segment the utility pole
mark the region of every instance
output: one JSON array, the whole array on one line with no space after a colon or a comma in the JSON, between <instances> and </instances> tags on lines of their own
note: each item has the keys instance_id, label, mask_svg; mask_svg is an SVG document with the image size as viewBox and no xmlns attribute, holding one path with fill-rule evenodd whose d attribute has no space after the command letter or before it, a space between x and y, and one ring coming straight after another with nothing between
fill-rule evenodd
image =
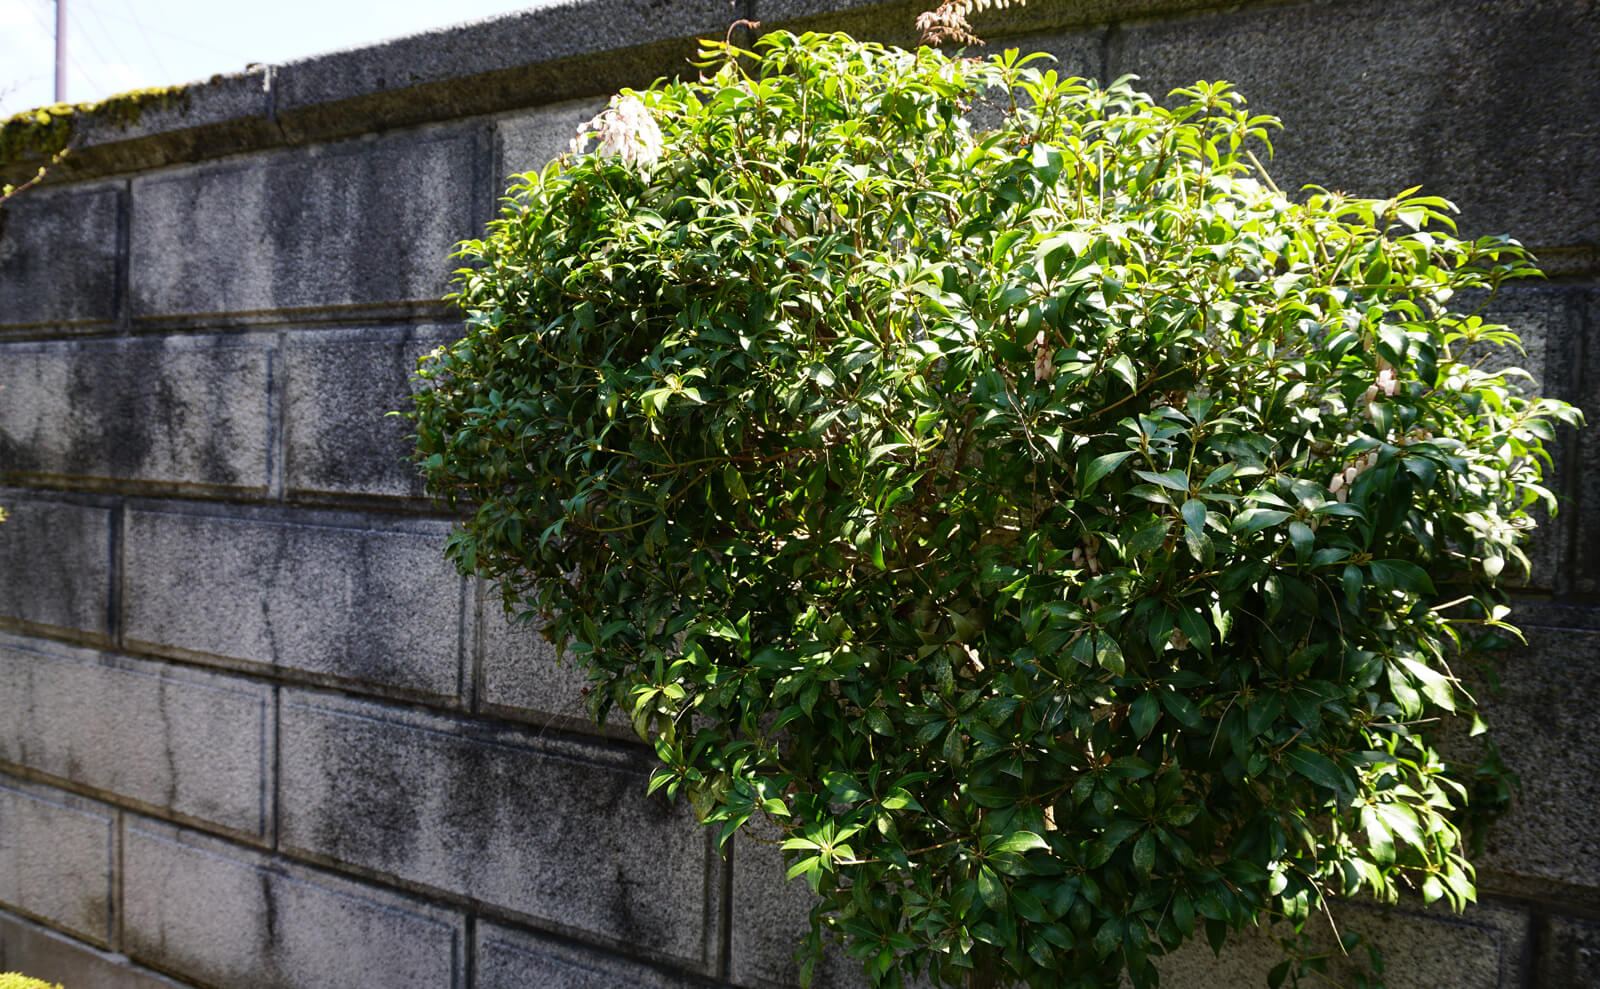
<instances>
[{"instance_id":1,"label":"utility pole","mask_svg":"<svg viewBox=\"0 0 1600 989\"><path fill-rule=\"evenodd\" d=\"M55 39L55 87L54 102L59 103L66 102L66 21L67 15L66 0L55 0L56 8Z\"/></svg>"}]
</instances>

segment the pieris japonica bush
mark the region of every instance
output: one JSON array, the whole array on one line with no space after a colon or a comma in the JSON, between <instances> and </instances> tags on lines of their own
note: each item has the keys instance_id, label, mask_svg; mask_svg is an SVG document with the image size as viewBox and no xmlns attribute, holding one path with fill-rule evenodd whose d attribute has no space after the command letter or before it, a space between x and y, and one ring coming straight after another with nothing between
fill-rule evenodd
<instances>
[{"instance_id":1,"label":"pieris japonica bush","mask_svg":"<svg viewBox=\"0 0 1600 989\"><path fill-rule=\"evenodd\" d=\"M878 986L910 976L1051 986L1154 985L1153 959L1202 931L1219 945L1230 930L1273 917L1299 923L1337 896L1473 901L1473 873L1460 830L1475 770L1442 758L1428 729L1475 706L1456 675L1506 623L1498 582L1522 570L1529 509L1553 501L1539 481L1554 423L1577 420L1569 406L1534 396L1503 353L1517 338L1475 312L1504 280L1534 272L1512 239L1459 240L1446 201L1409 192L1377 202L1314 189L1286 197L1258 164L1273 118L1251 115L1227 84L1196 84L1159 105L1129 86L1061 77L1013 51L983 61L896 50L834 36L768 34L751 53L711 44L700 79L624 95L591 125L600 146L522 177L457 276L467 335L426 362L412 416L429 491L468 515L447 549L464 572L484 575L590 672L596 714L619 708L660 756L653 786L685 797L724 840L742 829L780 833L790 872L820 894L814 929L840 932Z\"/></svg>"}]
</instances>

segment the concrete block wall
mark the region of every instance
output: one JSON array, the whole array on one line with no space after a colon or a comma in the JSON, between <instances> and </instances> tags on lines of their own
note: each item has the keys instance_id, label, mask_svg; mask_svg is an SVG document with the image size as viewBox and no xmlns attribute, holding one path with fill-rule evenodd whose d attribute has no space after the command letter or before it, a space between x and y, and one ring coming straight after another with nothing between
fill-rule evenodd
<instances>
[{"instance_id":1,"label":"concrete block wall","mask_svg":"<svg viewBox=\"0 0 1600 989\"><path fill-rule=\"evenodd\" d=\"M918 3L874 0L576 0L457 28L213 80L131 124L83 119L69 163L0 211L0 503L12 516L0 529L0 967L87 987L790 987L809 900L770 847L744 841L722 856L685 810L644 795L651 755L624 730L594 727L583 714L583 678L442 561L451 519L429 507L404 457L406 424L382 413L405 405L415 359L459 331L445 294L453 243L480 231L510 175L545 162L616 88L684 70L696 36L723 37L733 16L907 43ZM1538 251L1552 278L1506 292L1493 306L1529 338L1528 364L1548 390L1600 416L1600 76L1600 12L1590 0L1035 0L977 22L992 45L1050 50L1064 72L1106 79L1134 72L1156 93L1198 78L1226 78L1286 124L1273 168L1285 188L1309 182L1376 196L1420 184L1463 205L1468 233L1512 232ZM1509 655L1489 713L1524 793L1479 866L1485 902L1464 916L1348 905L1336 917L1387 947L1389 986L1519 988L1600 985L1600 832L1593 738L1600 737L1599 433L1562 435L1555 484L1565 504L1536 549L1540 572L1519 603L1529 645ZM1247 936L1216 960L1202 947L1169 959L1164 984L1197 989L1263 984L1271 953ZM819 969L818 986L863 986L854 964L835 951Z\"/></svg>"}]
</instances>

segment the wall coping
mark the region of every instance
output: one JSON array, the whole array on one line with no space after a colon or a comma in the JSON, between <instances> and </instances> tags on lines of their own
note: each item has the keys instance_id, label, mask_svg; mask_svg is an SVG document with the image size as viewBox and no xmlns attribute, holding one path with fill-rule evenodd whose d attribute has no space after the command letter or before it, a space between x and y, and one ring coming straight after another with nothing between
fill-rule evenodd
<instances>
[{"instance_id":1,"label":"wall coping","mask_svg":"<svg viewBox=\"0 0 1600 989\"><path fill-rule=\"evenodd\" d=\"M547 0L542 6L278 64L259 66L176 87L131 113L127 107L85 106L74 114L70 155L47 176L46 182L76 181L279 146L294 146L610 93L689 70L697 38L725 38L735 20L760 21L763 29L838 30L891 43L914 44L914 15L935 0ZM993 43L1017 35L1231 5L1222 0L1035 0L1029 6L977 15L975 22ZM39 155L0 157L0 178L14 182L27 177L45 160ZM735 38L750 41L752 33L741 27Z\"/></svg>"}]
</instances>

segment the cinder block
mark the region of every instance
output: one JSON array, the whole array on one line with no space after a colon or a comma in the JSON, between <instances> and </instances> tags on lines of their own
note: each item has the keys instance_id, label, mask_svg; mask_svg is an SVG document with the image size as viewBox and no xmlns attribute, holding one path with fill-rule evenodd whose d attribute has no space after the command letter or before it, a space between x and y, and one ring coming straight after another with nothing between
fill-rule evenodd
<instances>
[{"instance_id":1,"label":"cinder block","mask_svg":"<svg viewBox=\"0 0 1600 989\"><path fill-rule=\"evenodd\" d=\"M1516 383L1538 394L1596 408L1590 414L1600 413L1600 407L1582 386L1582 329L1584 294L1566 287L1544 288L1520 286L1503 290L1482 314L1486 320L1503 323L1520 335L1526 353L1503 349L1491 353L1484 366L1519 367L1533 375L1534 381ZM1571 457L1573 437L1564 427L1555 443L1546 444L1555 464L1542 482L1559 496L1559 510L1553 518L1541 508L1533 512L1536 523L1527 551L1533 567L1528 587L1566 591L1596 564L1590 563L1575 569L1567 564L1575 533L1600 530L1600 525L1586 525L1580 499L1574 498L1585 461ZM1479 303L1467 302L1468 311Z\"/></svg>"},{"instance_id":2,"label":"cinder block","mask_svg":"<svg viewBox=\"0 0 1600 989\"><path fill-rule=\"evenodd\" d=\"M124 638L132 647L202 661L259 666L433 697L454 698L459 694L462 583L441 552L447 528L444 523L417 523L409 529L360 529L148 511L129 511L125 539ZM195 567L204 567L204 593L197 593Z\"/></svg>"},{"instance_id":3,"label":"cinder block","mask_svg":"<svg viewBox=\"0 0 1600 989\"><path fill-rule=\"evenodd\" d=\"M1331 906L1340 934L1361 933L1382 952L1384 984L1405 989L1518 989L1522 985L1520 972L1527 948L1528 918L1523 911L1491 904L1479 904L1460 917L1442 911L1386 910L1362 904L1348 903ZM1230 935L1221 955L1216 957L1201 934L1158 962L1163 986L1172 989L1265 988L1267 973L1287 956L1263 930L1247 929ZM1340 985L1351 985L1357 973L1373 974L1364 946L1348 956L1341 955L1323 914L1308 922L1314 952L1332 954L1327 972ZM1279 936L1287 938L1293 933L1280 924Z\"/></svg>"},{"instance_id":4,"label":"cinder block","mask_svg":"<svg viewBox=\"0 0 1600 989\"><path fill-rule=\"evenodd\" d=\"M694 824L683 806L673 808L645 796L646 766L641 752L594 747L463 723L338 697L287 690L282 697L280 763L280 847L295 853L467 897L536 924L622 945L704 970L714 963L719 884L706 833Z\"/></svg>"},{"instance_id":5,"label":"cinder block","mask_svg":"<svg viewBox=\"0 0 1600 989\"><path fill-rule=\"evenodd\" d=\"M111 633L110 621L111 513L105 509L33 499L8 492L0 494L0 503L8 517L0 527L0 622L43 627L53 632L64 631L84 633L90 639L106 640Z\"/></svg>"},{"instance_id":6,"label":"cinder block","mask_svg":"<svg viewBox=\"0 0 1600 989\"><path fill-rule=\"evenodd\" d=\"M272 750L271 693L267 686L172 667L58 646L45 647L14 636L0 635L0 763L47 775L121 799L253 837L267 837L267 783Z\"/></svg>"},{"instance_id":7,"label":"cinder block","mask_svg":"<svg viewBox=\"0 0 1600 989\"><path fill-rule=\"evenodd\" d=\"M558 659L555 647L544 639L536 628L511 623L498 597L491 593L480 602L483 682L483 703L494 712L544 725L549 724L589 732L603 731L588 714L586 694L589 679L570 657ZM612 714L616 724L607 724L614 733L633 737L625 712Z\"/></svg>"},{"instance_id":8,"label":"cinder block","mask_svg":"<svg viewBox=\"0 0 1600 989\"><path fill-rule=\"evenodd\" d=\"M1480 869L1502 874L1497 883L1516 877L1600 889L1600 832L1594 825L1594 808L1600 807L1600 779L1594 772L1593 749L1588 743L1600 730L1600 631L1526 626L1527 645L1507 652L1500 674L1501 690L1479 696L1494 739L1507 766L1521 777L1521 795L1511 811L1494 825Z\"/></svg>"},{"instance_id":9,"label":"cinder block","mask_svg":"<svg viewBox=\"0 0 1600 989\"><path fill-rule=\"evenodd\" d=\"M1600 483L1600 389L1597 385L1600 381L1600 291L1591 290L1588 294L1583 322L1586 327L1583 345L1580 384L1571 400L1585 412L1587 426L1579 430L1572 446L1575 455L1570 470L1575 476L1571 489L1575 503L1566 523L1573 529L1572 589L1591 598L1600 590L1600 496L1595 485Z\"/></svg>"},{"instance_id":10,"label":"cinder block","mask_svg":"<svg viewBox=\"0 0 1600 989\"><path fill-rule=\"evenodd\" d=\"M0 775L0 903L104 947L109 944L112 894L113 819L108 808L59 792Z\"/></svg>"},{"instance_id":11,"label":"cinder block","mask_svg":"<svg viewBox=\"0 0 1600 989\"><path fill-rule=\"evenodd\" d=\"M486 921L477 924L476 955L477 965L474 989L660 989L687 989L694 984L682 976L544 938Z\"/></svg>"},{"instance_id":12,"label":"cinder block","mask_svg":"<svg viewBox=\"0 0 1600 989\"><path fill-rule=\"evenodd\" d=\"M503 187L509 183L513 175L539 171L550 161L569 150L570 143L580 126L604 109L608 102L607 98L582 98L543 106L531 111L504 118L497 123L500 157L495 173Z\"/></svg>"},{"instance_id":13,"label":"cinder block","mask_svg":"<svg viewBox=\"0 0 1600 989\"><path fill-rule=\"evenodd\" d=\"M333 986L367 986L400 989L450 989L462 986L464 920L459 914L381 889L290 864L208 837L149 820L131 819L125 826L123 855L124 949L130 957L191 980L232 989Z\"/></svg>"},{"instance_id":14,"label":"cinder block","mask_svg":"<svg viewBox=\"0 0 1600 989\"><path fill-rule=\"evenodd\" d=\"M788 987L798 985L800 966L799 951L809 930L809 913L816 899L803 879L784 882L785 867L778 845L760 842L739 834L732 841L734 866L730 934L731 944L729 978L741 986ZM869 984L859 961L850 958L839 943L827 944L814 970L813 989L865 989ZM756 825L755 832L768 843L782 840L780 831L769 825Z\"/></svg>"},{"instance_id":15,"label":"cinder block","mask_svg":"<svg viewBox=\"0 0 1600 989\"><path fill-rule=\"evenodd\" d=\"M100 950L17 917L0 912L0 971L15 971L72 989L186 989L181 984L134 965L125 956Z\"/></svg>"},{"instance_id":16,"label":"cinder block","mask_svg":"<svg viewBox=\"0 0 1600 989\"><path fill-rule=\"evenodd\" d=\"M0 326L104 323L117 316L117 253L120 197L119 186L98 185L55 189L31 189L0 208Z\"/></svg>"},{"instance_id":17,"label":"cinder block","mask_svg":"<svg viewBox=\"0 0 1600 989\"><path fill-rule=\"evenodd\" d=\"M250 338L190 338L167 340L122 340L0 345L0 472L12 477L113 479L160 485L264 491L268 484L268 441L271 350Z\"/></svg>"},{"instance_id":18,"label":"cinder block","mask_svg":"<svg viewBox=\"0 0 1600 989\"><path fill-rule=\"evenodd\" d=\"M415 447L407 438L414 428L410 420L386 413L411 410L412 378L419 357L460 336L459 328L430 327L414 329L341 331L291 334L285 347L287 428L286 487L293 494L353 494L421 497L423 491L420 474L408 459Z\"/></svg>"},{"instance_id":19,"label":"cinder block","mask_svg":"<svg viewBox=\"0 0 1600 989\"><path fill-rule=\"evenodd\" d=\"M221 163L146 174L133 179L131 243L131 300L134 319L436 300L445 292L451 247L474 232L473 189L477 143L472 132L448 129L265 153Z\"/></svg>"},{"instance_id":20,"label":"cinder block","mask_svg":"<svg viewBox=\"0 0 1600 989\"><path fill-rule=\"evenodd\" d=\"M1600 925L1566 917L1552 917L1544 921L1537 970L1537 985L1541 987L1587 987L1600 986Z\"/></svg>"},{"instance_id":21,"label":"cinder block","mask_svg":"<svg viewBox=\"0 0 1600 989\"><path fill-rule=\"evenodd\" d=\"M1593 246L1600 238L1600 213L1573 205L1600 201L1600 173L1592 167L1593 132L1600 123L1600 102L1552 98L1552 94L1600 92L1600 26L1587 0L1514 0L1462 10L1457 5L1423 0L1354 0L1338 3L1252 5L1222 13L1125 24L1115 45L1108 75L1137 73L1141 87L1158 96L1199 79L1232 81L1250 100L1252 110L1281 116L1286 129L1272 137L1278 154L1271 169L1280 187L1290 191L1307 182L1381 199L1416 185L1462 206L1465 234L1507 233L1535 247ZM1363 39L1359 46L1336 42L1352 36Z\"/></svg>"}]
</instances>

